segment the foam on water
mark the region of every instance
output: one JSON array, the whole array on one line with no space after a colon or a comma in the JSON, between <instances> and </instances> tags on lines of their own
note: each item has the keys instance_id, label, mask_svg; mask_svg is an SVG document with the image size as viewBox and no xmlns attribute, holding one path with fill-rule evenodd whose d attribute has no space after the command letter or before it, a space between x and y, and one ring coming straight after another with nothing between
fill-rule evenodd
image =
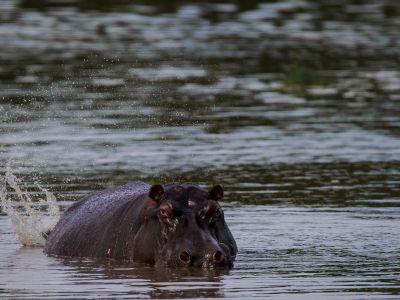
<instances>
[{"instance_id":1,"label":"foam on water","mask_svg":"<svg viewBox=\"0 0 400 300\"><path fill-rule=\"evenodd\" d=\"M58 220L60 215L60 211L54 195L49 191L42 187L37 183L35 183L36 187L45 194L45 198L38 201L33 201L28 192L21 187L22 185L21 180L14 175L9 164L6 168L3 187L0 190L0 195L2 210L7 213L10 218L12 226L20 242L25 246L44 246L45 242L44 234L52 229ZM10 197L12 194L16 196L19 201L15 201ZM7 187L14 191L13 193L9 192ZM41 207L46 209L42 210L41 211Z\"/></svg>"}]
</instances>

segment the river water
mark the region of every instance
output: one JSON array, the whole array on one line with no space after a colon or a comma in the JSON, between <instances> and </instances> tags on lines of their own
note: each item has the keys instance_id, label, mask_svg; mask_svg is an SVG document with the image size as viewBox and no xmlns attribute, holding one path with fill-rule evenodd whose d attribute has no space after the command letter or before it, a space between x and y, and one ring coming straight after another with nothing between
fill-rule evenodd
<instances>
[{"instance_id":1,"label":"river water","mask_svg":"<svg viewBox=\"0 0 400 300\"><path fill-rule=\"evenodd\" d=\"M16 237L8 215L0 212L0 298L180 298L367 299L399 299L400 289L400 39L400 4L396 1L360 0L338 1L223 1L219 2L155 1L100 1L2 0L0 4L0 158L1 185L8 166L34 201L44 197L44 188L54 193L62 210L87 193L139 179L149 182L196 182L207 187L220 182L227 192L223 202L227 221L238 243L239 253L233 270L158 270L146 265L128 265L110 261L50 258L44 255L41 247L23 247ZM7 185L8 199L17 201L17 195Z\"/></svg>"}]
</instances>

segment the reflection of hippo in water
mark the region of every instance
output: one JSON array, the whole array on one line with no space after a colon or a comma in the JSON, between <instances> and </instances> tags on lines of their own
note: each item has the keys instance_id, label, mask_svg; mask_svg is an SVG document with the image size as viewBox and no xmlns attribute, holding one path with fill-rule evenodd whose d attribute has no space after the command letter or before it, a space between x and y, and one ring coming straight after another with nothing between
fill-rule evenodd
<instances>
[{"instance_id":1,"label":"reflection of hippo in water","mask_svg":"<svg viewBox=\"0 0 400 300\"><path fill-rule=\"evenodd\" d=\"M225 222L222 210L217 201L223 197L223 191L221 186L215 186L208 192L196 185L190 184L177 185L173 184L151 186L143 182L132 182L123 186L112 188L86 196L66 210L48 237L45 248L45 252L50 255L90 257L104 257L150 263L158 265L179 266L195 266L208 267L216 265L231 266L237 252L235 240Z\"/></svg>"}]
</instances>

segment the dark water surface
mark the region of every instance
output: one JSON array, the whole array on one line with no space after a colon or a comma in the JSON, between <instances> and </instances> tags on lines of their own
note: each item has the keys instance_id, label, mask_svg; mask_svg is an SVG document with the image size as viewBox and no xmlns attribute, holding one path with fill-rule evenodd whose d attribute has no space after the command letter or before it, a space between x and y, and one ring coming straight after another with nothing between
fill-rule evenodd
<instances>
[{"instance_id":1,"label":"dark water surface","mask_svg":"<svg viewBox=\"0 0 400 300\"><path fill-rule=\"evenodd\" d=\"M150 182L197 182L205 186L222 183L227 193L223 203L228 222L238 242L239 254L234 270L174 270L158 271L148 266L84 260L62 260L43 256L41 248L21 248L5 215L0 215L0 298L73 298L80 297L187 298L362 299L399 299L400 292L400 2L387 0L190 2L182 1L4 1L0 1L0 170L3 176L7 162L30 191L35 192L35 181L54 193L64 207L87 193L138 179Z\"/></svg>"}]
</instances>

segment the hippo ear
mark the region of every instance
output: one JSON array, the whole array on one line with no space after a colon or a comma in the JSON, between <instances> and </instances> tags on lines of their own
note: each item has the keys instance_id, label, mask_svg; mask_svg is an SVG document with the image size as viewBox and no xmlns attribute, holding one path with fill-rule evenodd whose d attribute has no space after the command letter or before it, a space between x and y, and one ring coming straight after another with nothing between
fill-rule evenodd
<instances>
[{"instance_id":1,"label":"hippo ear","mask_svg":"<svg viewBox=\"0 0 400 300\"><path fill-rule=\"evenodd\" d=\"M209 192L210 197L211 199L216 201L222 199L224 194L224 193L223 189L221 185L214 185Z\"/></svg>"},{"instance_id":2,"label":"hippo ear","mask_svg":"<svg viewBox=\"0 0 400 300\"><path fill-rule=\"evenodd\" d=\"M150 198L158 202L160 201L161 197L164 193L164 189L163 189L162 185L157 184L155 185L154 185L150 188L149 195Z\"/></svg>"}]
</instances>

